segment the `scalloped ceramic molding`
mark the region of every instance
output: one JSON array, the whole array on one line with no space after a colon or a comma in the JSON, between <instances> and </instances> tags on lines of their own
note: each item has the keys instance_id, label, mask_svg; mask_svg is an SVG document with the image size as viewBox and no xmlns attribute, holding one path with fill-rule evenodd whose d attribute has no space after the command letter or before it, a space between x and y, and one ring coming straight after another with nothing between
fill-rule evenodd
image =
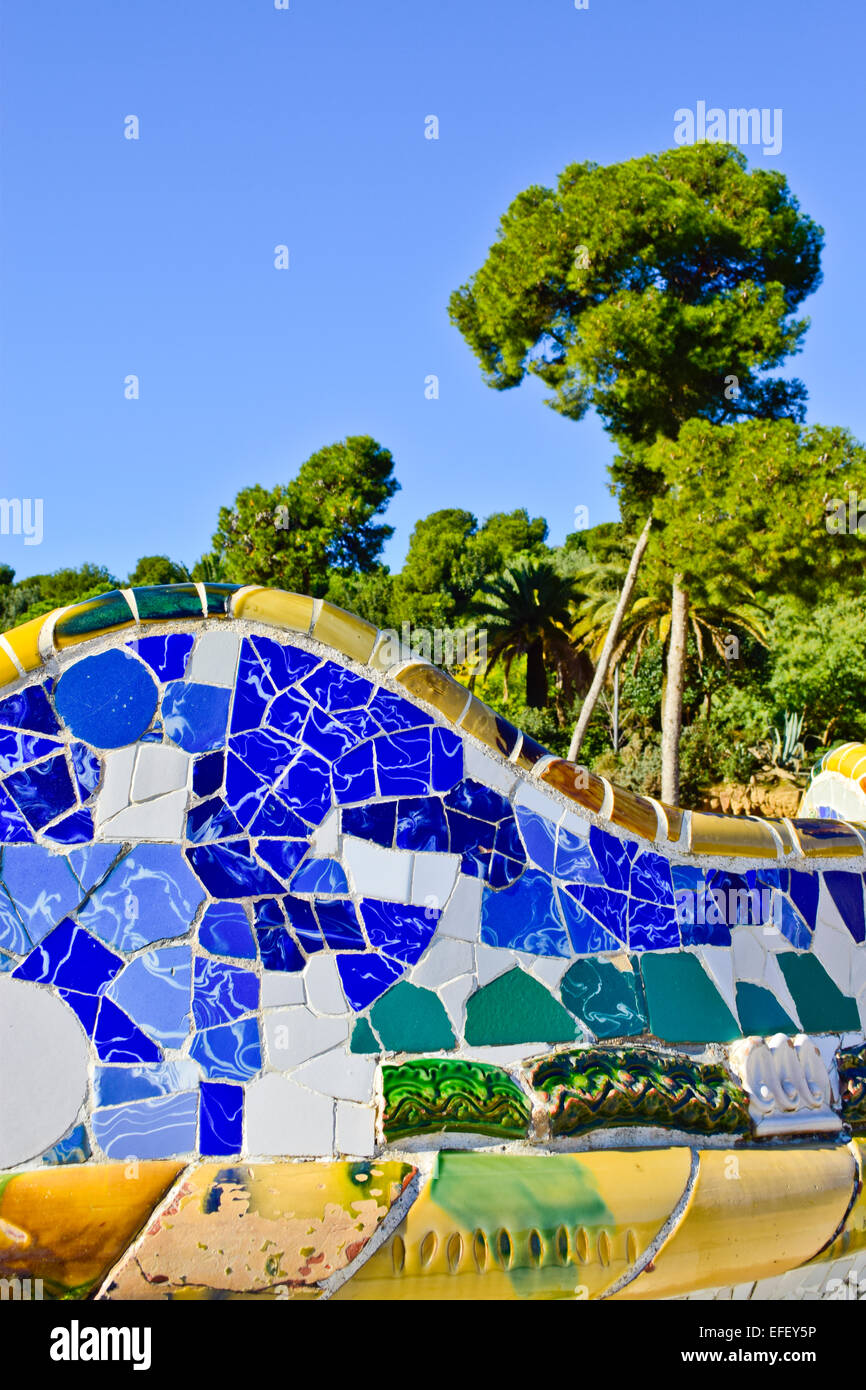
<instances>
[{"instance_id":1,"label":"scalloped ceramic molding","mask_svg":"<svg viewBox=\"0 0 866 1390\"><path fill-rule=\"evenodd\" d=\"M783 1134L810 1133L835 1133L842 1129L842 1121L832 1108L832 1091L829 1073L817 1047L804 1033L791 1038L780 1033L767 1038L749 1037L731 1044L728 1055L731 1067L739 1078L749 1098L749 1108L756 1136L765 1137Z\"/></svg>"}]
</instances>

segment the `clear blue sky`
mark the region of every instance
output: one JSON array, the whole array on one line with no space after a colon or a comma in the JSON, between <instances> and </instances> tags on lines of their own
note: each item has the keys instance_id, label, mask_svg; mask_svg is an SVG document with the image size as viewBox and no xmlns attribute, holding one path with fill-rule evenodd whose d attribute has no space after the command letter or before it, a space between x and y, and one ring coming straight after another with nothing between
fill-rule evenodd
<instances>
[{"instance_id":1,"label":"clear blue sky","mask_svg":"<svg viewBox=\"0 0 866 1390\"><path fill-rule=\"evenodd\" d=\"M810 418L866 434L862 369L864 181L864 19L855 0L730 0L724 5L665 0L594 0L580 12L571 0L294 0L286 12L260 0L6 0L2 7L2 385L2 495L44 498L44 542L37 547L0 535L0 556L25 575L91 559L124 576L141 553L165 553L190 563L208 546L218 509L246 483L286 481L313 449L353 433L370 433L392 450L402 488L386 514L397 530L385 559L399 567L414 520L441 506L461 505L483 515L524 505L547 518L554 542L571 530L575 505L588 505L591 524L616 516L605 473L612 450L596 419L569 423L544 406L538 383L500 394L484 386L474 358L447 319L447 296L481 264L508 201L529 183L550 183L571 160L616 161L672 146L675 109L707 105L783 108L783 146L779 156L748 155L785 172L804 209L827 229L823 285L805 306L813 319L805 351L791 365L810 390ZM290 247L290 271L272 268L277 243ZM140 376L140 400L123 399L127 374ZM140 140L123 139L124 117L140 119ZM424 399L425 376L440 377L440 399ZM424 139L424 117L440 120L440 140Z\"/></svg>"}]
</instances>

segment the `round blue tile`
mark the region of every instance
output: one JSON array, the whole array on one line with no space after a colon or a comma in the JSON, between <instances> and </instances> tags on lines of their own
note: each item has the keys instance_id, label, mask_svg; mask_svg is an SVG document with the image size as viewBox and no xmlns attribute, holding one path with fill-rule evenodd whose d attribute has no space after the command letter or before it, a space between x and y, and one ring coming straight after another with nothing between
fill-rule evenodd
<instances>
[{"instance_id":1,"label":"round blue tile","mask_svg":"<svg viewBox=\"0 0 866 1390\"><path fill-rule=\"evenodd\" d=\"M66 670L59 679L55 693L56 711L77 738L98 748L117 748L135 741L149 728L157 707L158 694L156 684L145 666L134 657L119 650L111 650L85 658Z\"/></svg>"}]
</instances>

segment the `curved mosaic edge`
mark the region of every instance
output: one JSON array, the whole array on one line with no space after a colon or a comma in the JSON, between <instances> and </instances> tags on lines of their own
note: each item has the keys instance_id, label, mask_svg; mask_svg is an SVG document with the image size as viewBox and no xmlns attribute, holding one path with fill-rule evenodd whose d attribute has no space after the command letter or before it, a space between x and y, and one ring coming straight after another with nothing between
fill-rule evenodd
<instances>
[{"instance_id":1,"label":"curved mosaic edge","mask_svg":"<svg viewBox=\"0 0 866 1390\"><path fill-rule=\"evenodd\" d=\"M827 816L777 819L687 811L617 787L580 765L557 757L491 709L448 674L424 660L395 653L393 635L324 600L262 586L198 583L120 589L49 613L0 635L0 689L16 683L75 646L124 629L146 630L152 624L175 620L198 621L240 619L311 637L345 657L391 677L416 698L434 707L456 730L465 733L605 822L646 840L674 843L681 852L778 862L863 857L866 846L866 826ZM850 760L852 747L866 751L865 745L845 745L844 760ZM836 749L827 758L843 754Z\"/></svg>"},{"instance_id":2,"label":"curved mosaic edge","mask_svg":"<svg viewBox=\"0 0 866 1390\"><path fill-rule=\"evenodd\" d=\"M840 1147L754 1150L681 1148L538 1155L443 1151L429 1164L391 1158L360 1163L237 1163L232 1165L144 1163L21 1173L7 1180L0 1195L0 1272L6 1297L115 1300L278 1299L641 1299L671 1298L722 1285L770 1278L866 1249L866 1200L861 1186L863 1140Z\"/></svg>"}]
</instances>

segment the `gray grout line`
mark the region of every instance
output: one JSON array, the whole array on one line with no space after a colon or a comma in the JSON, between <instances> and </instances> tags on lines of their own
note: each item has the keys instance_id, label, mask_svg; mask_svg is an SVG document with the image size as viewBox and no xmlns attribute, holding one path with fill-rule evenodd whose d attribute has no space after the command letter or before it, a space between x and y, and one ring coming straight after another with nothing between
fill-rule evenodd
<instances>
[{"instance_id":1,"label":"gray grout line","mask_svg":"<svg viewBox=\"0 0 866 1390\"><path fill-rule=\"evenodd\" d=\"M421 1193L421 1186L426 1176L417 1168L401 1195L393 1204L379 1226L360 1251L350 1263L327 1278L318 1285L324 1295L322 1301L326 1301L357 1273L396 1231Z\"/></svg>"},{"instance_id":2,"label":"gray grout line","mask_svg":"<svg viewBox=\"0 0 866 1390\"><path fill-rule=\"evenodd\" d=\"M690 1158L690 1169L685 1188L676 1205L645 1251L632 1266L601 1295L599 1301L610 1298L630 1284L653 1263L662 1248L679 1224L696 1187L700 1166L700 1152L693 1148Z\"/></svg>"}]
</instances>

